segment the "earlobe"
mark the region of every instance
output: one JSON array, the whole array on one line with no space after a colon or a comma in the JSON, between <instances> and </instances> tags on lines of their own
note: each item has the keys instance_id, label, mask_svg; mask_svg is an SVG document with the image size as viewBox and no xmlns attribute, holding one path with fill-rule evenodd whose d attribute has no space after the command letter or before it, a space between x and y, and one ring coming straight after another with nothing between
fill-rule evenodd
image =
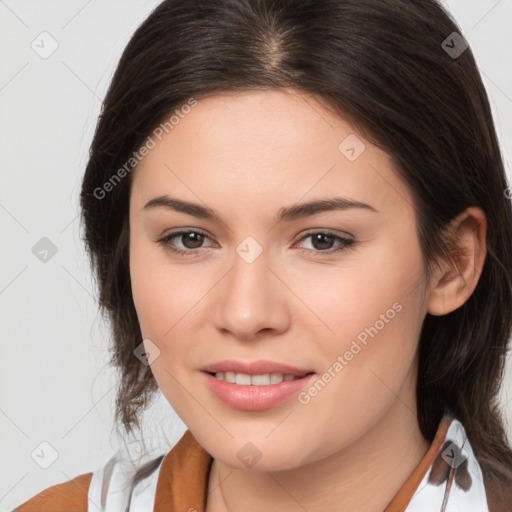
<instances>
[{"instance_id":1,"label":"earlobe","mask_svg":"<svg viewBox=\"0 0 512 512\"><path fill-rule=\"evenodd\" d=\"M450 225L453 242L449 261L444 260L439 264L438 272L433 276L428 309L429 314L441 316L450 313L465 303L476 287L482 271L486 255L486 242L487 224L485 214L480 208L471 206L465 210L454 219Z\"/></svg>"}]
</instances>

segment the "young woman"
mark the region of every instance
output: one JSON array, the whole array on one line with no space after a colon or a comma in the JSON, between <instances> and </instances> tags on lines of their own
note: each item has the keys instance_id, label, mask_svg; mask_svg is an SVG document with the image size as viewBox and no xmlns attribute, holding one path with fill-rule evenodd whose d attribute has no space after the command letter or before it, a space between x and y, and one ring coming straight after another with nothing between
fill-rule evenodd
<instances>
[{"instance_id":1,"label":"young woman","mask_svg":"<svg viewBox=\"0 0 512 512\"><path fill-rule=\"evenodd\" d=\"M447 12L434 0L237 0L200 1L165 0L136 31L123 54L106 97L92 145L81 194L85 239L100 290L100 305L110 316L113 332L113 361L121 370L116 417L128 433L139 426L140 413L158 388L189 429L170 451L138 469L114 456L105 466L39 493L16 511L241 511L467 511L511 511L512 457L497 399L512 323L512 211L508 186L488 100L470 48Z\"/></svg>"}]
</instances>

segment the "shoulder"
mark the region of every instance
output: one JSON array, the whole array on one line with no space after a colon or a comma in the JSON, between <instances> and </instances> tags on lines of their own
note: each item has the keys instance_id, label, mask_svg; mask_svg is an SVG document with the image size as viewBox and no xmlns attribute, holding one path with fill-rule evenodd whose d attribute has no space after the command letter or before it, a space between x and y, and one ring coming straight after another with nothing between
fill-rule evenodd
<instances>
[{"instance_id":1,"label":"shoulder","mask_svg":"<svg viewBox=\"0 0 512 512\"><path fill-rule=\"evenodd\" d=\"M12 512L87 512L88 506L88 492L93 473L89 472L78 476L69 481L52 486L42 491L19 506Z\"/></svg>"},{"instance_id":2,"label":"shoulder","mask_svg":"<svg viewBox=\"0 0 512 512\"><path fill-rule=\"evenodd\" d=\"M100 510L117 512L133 506L142 506L141 510L151 510L150 504L153 498L160 465L164 454L139 467L133 462L126 451L120 450L116 453L102 462L96 470L82 474L66 482L55 485L42 491L17 507L11 512L87 512L91 510Z\"/></svg>"}]
</instances>

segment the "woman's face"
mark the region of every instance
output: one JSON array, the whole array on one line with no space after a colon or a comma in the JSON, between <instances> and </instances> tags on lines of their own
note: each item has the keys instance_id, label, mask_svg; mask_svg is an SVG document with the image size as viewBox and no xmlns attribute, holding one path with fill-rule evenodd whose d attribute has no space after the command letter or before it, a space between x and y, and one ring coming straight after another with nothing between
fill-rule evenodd
<instances>
[{"instance_id":1,"label":"woman's face","mask_svg":"<svg viewBox=\"0 0 512 512\"><path fill-rule=\"evenodd\" d=\"M151 137L156 144L134 170L130 202L130 269L134 302L153 373L165 397L205 449L217 459L233 467L273 470L295 467L324 458L360 440L388 418L415 417L416 349L428 296L411 195L395 173L390 158L312 96L274 91L216 95L183 110L172 126ZM368 205L343 207L343 200ZM218 379L206 371L223 371ZM318 206L300 206L321 201Z\"/></svg>"}]
</instances>

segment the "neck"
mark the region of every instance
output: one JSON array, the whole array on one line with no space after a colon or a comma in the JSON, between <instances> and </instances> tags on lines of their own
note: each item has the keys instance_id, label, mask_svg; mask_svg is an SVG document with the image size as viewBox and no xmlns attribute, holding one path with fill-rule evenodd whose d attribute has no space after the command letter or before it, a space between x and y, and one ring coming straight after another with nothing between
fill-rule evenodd
<instances>
[{"instance_id":1,"label":"neck","mask_svg":"<svg viewBox=\"0 0 512 512\"><path fill-rule=\"evenodd\" d=\"M310 512L336 512L357 510L361 512L382 512L408 479L428 449L429 443L422 437L417 421L415 403L407 404L397 398L393 405L379 421L355 442L326 458L290 470L257 472L234 469L215 459L210 471L206 512L233 512L241 510L248 512L259 512L263 510L279 510L283 512L294 512L306 510Z\"/></svg>"}]
</instances>

